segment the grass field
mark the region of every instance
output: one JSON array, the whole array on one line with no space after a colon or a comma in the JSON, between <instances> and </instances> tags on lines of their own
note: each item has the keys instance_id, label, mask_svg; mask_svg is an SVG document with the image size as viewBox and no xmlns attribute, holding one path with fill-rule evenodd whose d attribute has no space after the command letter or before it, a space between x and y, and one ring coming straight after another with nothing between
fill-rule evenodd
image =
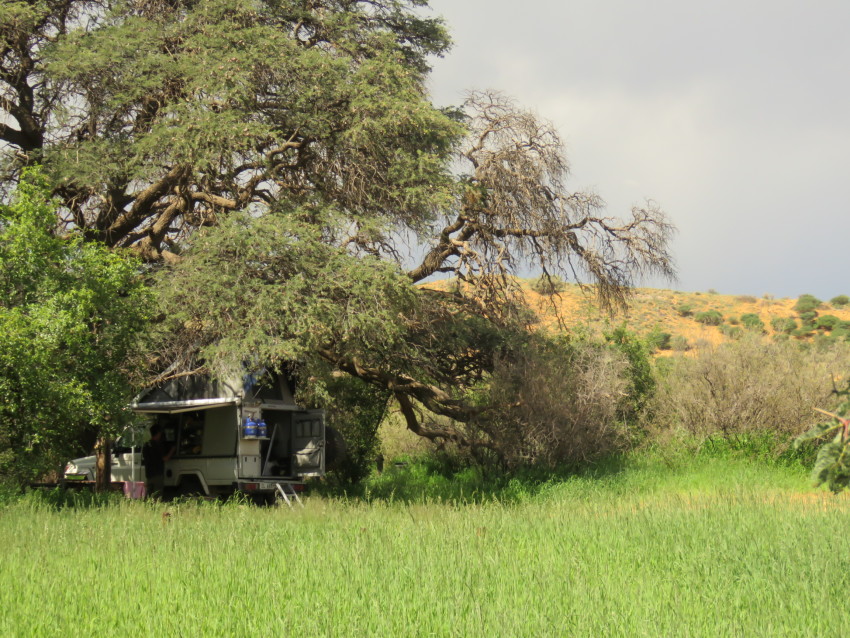
<instances>
[{"instance_id":1,"label":"grass field","mask_svg":"<svg viewBox=\"0 0 850 638\"><path fill-rule=\"evenodd\" d=\"M54 507L49 498L28 497L0 508L0 634L12 636L67 636L99 634L141 636L840 636L850 632L846 596L850 582L850 535L846 534L850 501L809 490L804 469L725 458L697 460L689 465L634 461L616 471L528 486L516 485L499 495L472 502L432 500L428 495L348 500L312 497L303 510L261 509L245 505L111 503L100 507Z\"/></svg>"}]
</instances>

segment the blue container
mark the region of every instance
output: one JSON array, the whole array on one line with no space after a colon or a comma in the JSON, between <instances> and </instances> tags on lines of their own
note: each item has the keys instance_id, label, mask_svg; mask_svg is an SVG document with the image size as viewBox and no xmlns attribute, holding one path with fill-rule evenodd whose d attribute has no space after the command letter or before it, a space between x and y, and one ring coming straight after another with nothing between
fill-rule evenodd
<instances>
[{"instance_id":1,"label":"blue container","mask_svg":"<svg viewBox=\"0 0 850 638\"><path fill-rule=\"evenodd\" d=\"M247 439L253 439L257 438L258 429L257 428L257 424L251 416L247 417L243 426L242 438Z\"/></svg>"},{"instance_id":2,"label":"blue container","mask_svg":"<svg viewBox=\"0 0 850 638\"><path fill-rule=\"evenodd\" d=\"M257 425L257 436L260 438L267 438L268 434L267 424L263 418L260 418L256 425Z\"/></svg>"}]
</instances>

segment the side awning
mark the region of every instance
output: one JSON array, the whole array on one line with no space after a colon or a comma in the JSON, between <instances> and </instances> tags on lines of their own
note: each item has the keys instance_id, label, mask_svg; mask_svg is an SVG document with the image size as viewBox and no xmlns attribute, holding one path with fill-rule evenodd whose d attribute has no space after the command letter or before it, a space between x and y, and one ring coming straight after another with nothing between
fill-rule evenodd
<instances>
[{"instance_id":1,"label":"side awning","mask_svg":"<svg viewBox=\"0 0 850 638\"><path fill-rule=\"evenodd\" d=\"M236 405L241 400L237 397L221 397L223 398L203 399L142 403L135 402L130 404L130 409L137 413L153 413L170 414L208 409L230 405Z\"/></svg>"}]
</instances>

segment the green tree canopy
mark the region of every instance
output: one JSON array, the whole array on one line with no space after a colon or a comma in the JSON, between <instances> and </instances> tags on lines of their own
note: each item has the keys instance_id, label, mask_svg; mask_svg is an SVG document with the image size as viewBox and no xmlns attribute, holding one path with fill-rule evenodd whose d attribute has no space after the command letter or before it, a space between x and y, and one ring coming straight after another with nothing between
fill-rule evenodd
<instances>
[{"instance_id":1,"label":"green tree canopy","mask_svg":"<svg viewBox=\"0 0 850 638\"><path fill-rule=\"evenodd\" d=\"M150 341L154 356L143 358L155 381L194 371L217 371L245 363L272 366L296 359L308 370L342 370L395 395L411 429L431 438L466 438L442 419L424 427L421 409L461 424L475 421L505 398L481 400L480 385L524 347L533 321L514 274L532 267L549 276L591 283L604 307L622 306L635 279L646 274L673 275L668 243L673 229L654 202L635 208L624 222L607 217L600 197L567 189L569 165L554 127L496 92L471 92L460 109L435 109L426 90L429 57L445 53L450 43L441 20L425 17L425 0L43 0L7 2L0 20L0 107L9 174L34 161L42 161L61 203L60 225L113 247L131 248L157 267L162 316ZM434 291L418 285L442 274L461 282L456 291Z\"/></svg>"},{"instance_id":2,"label":"green tree canopy","mask_svg":"<svg viewBox=\"0 0 850 638\"><path fill-rule=\"evenodd\" d=\"M80 451L77 447L82 439L91 443L99 431L115 432L126 417L124 409L131 394L121 365L146 319L147 292L139 274L138 264L101 245L83 241L79 234L64 237L56 236L56 202L49 199L47 185L35 172L23 180L10 206L0 206L0 394L0 477L29 478Z\"/></svg>"}]
</instances>

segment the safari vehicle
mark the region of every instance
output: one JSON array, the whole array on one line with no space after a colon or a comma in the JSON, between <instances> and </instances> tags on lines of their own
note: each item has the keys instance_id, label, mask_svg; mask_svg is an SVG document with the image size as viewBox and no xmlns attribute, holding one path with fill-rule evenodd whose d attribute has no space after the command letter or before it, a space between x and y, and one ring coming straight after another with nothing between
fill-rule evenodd
<instances>
[{"instance_id":1,"label":"safari vehicle","mask_svg":"<svg viewBox=\"0 0 850 638\"><path fill-rule=\"evenodd\" d=\"M174 454L165 465L164 489L167 496L183 494L226 495L238 491L254 496L258 500L271 500L278 494L286 496L303 490L304 478L324 475L326 439L324 412L320 410L307 410L294 404L294 381L282 374L265 373L257 377L250 376L239 382L224 383L197 375L179 378L143 393L128 408L142 417L143 427L126 432L118 441L112 452L112 481L141 481L145 479L141 458L142 436L154 422L163 427L165 441L174 446ZM71 460L65 468L65 482L94 480L95 456ZM266 429L257 434L255 429L244 427L249 420L266 422Z\"/></svg>"}]
</instances>

